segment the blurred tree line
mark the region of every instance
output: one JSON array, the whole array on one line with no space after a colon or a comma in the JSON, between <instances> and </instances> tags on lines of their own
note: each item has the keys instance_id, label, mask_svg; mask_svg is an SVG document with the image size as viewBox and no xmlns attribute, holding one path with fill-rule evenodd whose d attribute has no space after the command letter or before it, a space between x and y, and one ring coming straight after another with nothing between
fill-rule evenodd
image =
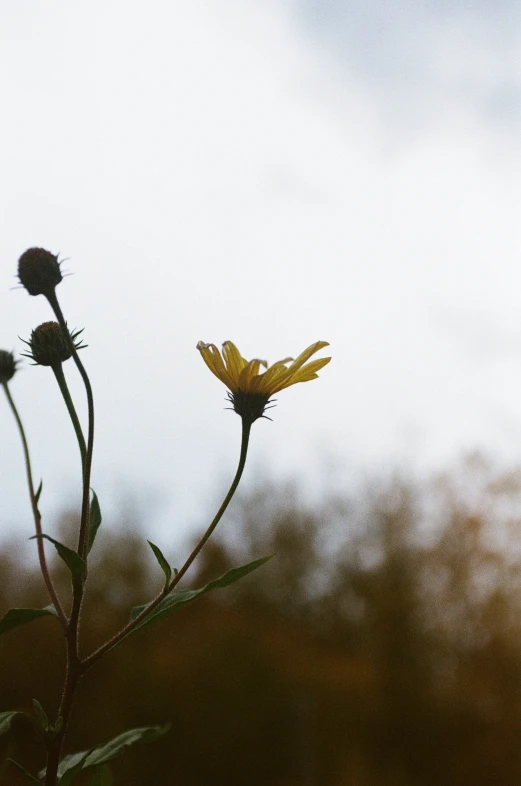
<instances>
[{"instance_id":1,"label":"blurred tree line","mask_svg":"<svg viewBox=\"0 0 521 786\"><path fill-rule=\"evenodd\" d=\"M521 773L521 471L499 472L477 455L453 472L418 483L397 478L384 483L368 482L350 493L332 495L314 507L302 503L294 486L266 484L240 497L201 557L191 581L197 587L234 565L274 552L275 559L240 583L202 598L166 621L133 637L89 671L81 687L67 742L69 751L85 749L134 726L172 721L171 731L157 743L133 749L112 767L115 785L176 784L180 786L354 786L520 786ZM161 584L161 575L143 536L122 527L117 536L113 527L99 535L97 564L92 573L83 638L89 651L127 620L129 607L147 601ZM0 709L31 710L31 698L36 697L51 715L57 708L62 678L63 644L56 620L44 617L0 639ZM6 548L0 560L0 613L11 607L47 605L41 578L37 571L16 563L16 548ZM43 764L43 751L36 752L30 728L21 720L8 737L0 738L0 754L21 760L35 771ZM0 767L0 785L24 783L5 761ZM61 533L70 528L70 517L64 516ZM56 564L64 589L68 579Z\"/></svg>"}]
</instances>

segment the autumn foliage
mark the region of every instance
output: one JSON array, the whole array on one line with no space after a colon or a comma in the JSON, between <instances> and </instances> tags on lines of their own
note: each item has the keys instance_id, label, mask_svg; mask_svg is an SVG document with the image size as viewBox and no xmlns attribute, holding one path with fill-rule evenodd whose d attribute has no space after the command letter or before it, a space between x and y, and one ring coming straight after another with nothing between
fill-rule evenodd
<instances>
[{"instance_id":1,"label":"autumn foliage","mask_svg":"<svg viewBox=\"0 0 521 786\"><path fill-rule=\"evenodd\" d=\"M304 506L294 488L267 483L239 498L197 564L190 581L197 587L233 566L273 551L277 557L243 582L199 600L166 621L137 635L99 662L81 683L66 742L67 750L83 750L130 727L171 721L171 732L154 744L134 748L112 766L114 784L204 786L504 786L521 784L521 563L520 478L517 472L498 473L476 456L450 475L415 484L401 480L367 484L351 493L332 495L316 506ZM99 535L98 562L89 581L86 645L93 647L126 621L129 607L146 601L162 580L143 536L114 526ZM33 696L54 714L62 683L63 643L54 619L44 618L6 634L0 645L0 708L30 710ZM40 573L11 561L9 544L4 544L0 567L0 612L12 606L46 605ZM25 760L35 771L44 764L44 751L37 757L31 731L22 720L0 741L2 756ZM25 782L5 760L0 769L0 785L11 786Z\"/></svg>"}]
</instances>

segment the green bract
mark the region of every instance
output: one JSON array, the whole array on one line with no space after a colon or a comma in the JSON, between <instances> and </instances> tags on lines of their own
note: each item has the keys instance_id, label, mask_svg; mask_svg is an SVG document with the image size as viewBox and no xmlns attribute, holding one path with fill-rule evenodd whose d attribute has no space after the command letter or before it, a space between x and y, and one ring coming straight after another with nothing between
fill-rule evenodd
<instances>
[{"instance_id":1,"label":"green bract","mask_svg":"<svg viewBox=\"0 0 521 786\"><path fill-rule=\"evenodd\" d=\"M65 333L61 326L54 320L43 323L33 330L29 341L22 340L31 349L30 353L21 353L26 357L32 359L36 364L53 367L69 359L72 355L72 347L79 349L84 347L80 341L76 342L76 338L81 334L82 330Z\"/></svg>"}]
</instances>

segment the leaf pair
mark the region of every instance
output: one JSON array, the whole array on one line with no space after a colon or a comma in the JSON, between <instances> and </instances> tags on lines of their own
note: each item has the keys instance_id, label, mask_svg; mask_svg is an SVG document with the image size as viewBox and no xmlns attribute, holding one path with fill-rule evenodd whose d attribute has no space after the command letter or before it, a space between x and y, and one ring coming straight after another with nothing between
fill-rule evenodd
<instances>
[{"instance_id":1,"label":"leaf pair","mask_svg":"<svg viewBox=\"0 0 521 786\"><path fill-rule=\"evenodd\" d=\"M215 589L226 587L238 581L267 562L274 555L269 555L237 568L233 568L217 579L210 582L201 588L193 590L172 590L152 611L121 639L112 646L117 646L126 638L139 630L141 630L179 610L203 595ZM130 621L134 620L146 609L149 604L134 607L131 612Z\"/></svg>"},{"instance_id":2,"label":"leaf pair","mask_svg":"<svg viewBox=\"0 0 521 786\"><path fill-rule=\"evenodd\" d=\"M173 590L160 602L150 614L140 622L120 640L113 645L112 649L129 636L155 622L166 617L214 589L226 587L238 581L271 559L272 555L264 557L237 568L232 569L219 578L196 590ZM57 616L54 606L50 605L42 609L15 608L8 611L0 621L0 636L17 627L43 616ZM135 619L146 609L148 604L132 608L130 619L131 621ZM167 569L163 568L166 580L169 581L168 571L170 569L165 559ZM164 559L158 548L150 544L156 554L155 547ZM2 713L0 716L0 734L2 733L1 728Z\"/></svg>"},{"instance_id":3,"label":"leaf pair","mask_svg":"<svg viewBox=\"0 0 521 786\"><path fill-rule=\"evenodd\" d=\"M8 611L0 621L0 636L21 625L43 616L58 616L52 604L42 609L15 608ZM41 538L49 541L54 545L61 559L65 562L71 573L73 583L82 581L86 567L85 563L78 553L46 534L32 536L34 539ZM94 490L90 508L88 548L90 552L102 519L99 502ZM42 486L41 481L35 496L37 501L40 497Z\"/></svg>"}]
</instances>

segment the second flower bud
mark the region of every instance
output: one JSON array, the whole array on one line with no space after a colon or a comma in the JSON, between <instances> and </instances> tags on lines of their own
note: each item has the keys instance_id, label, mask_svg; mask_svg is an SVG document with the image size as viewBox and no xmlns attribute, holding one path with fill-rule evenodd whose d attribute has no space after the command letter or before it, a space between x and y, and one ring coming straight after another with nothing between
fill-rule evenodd
<instances>
[{"instance_id":1,"label":"second flower bud","mask_svg":"<svg viewBox=\"0 0 521 786\"><path fill-rule=\"evenodd\" d=\"M76 350L84 347L80 341L76 341L82 330L72 332L68 331L68 336L56 321L50 321L41 324L33 330L29 341L22 340L30 347L30 352L21 354L33 360L35 364L54 367L69 359L72 355L72 345Z\"/></svg>"}]
</instances>

